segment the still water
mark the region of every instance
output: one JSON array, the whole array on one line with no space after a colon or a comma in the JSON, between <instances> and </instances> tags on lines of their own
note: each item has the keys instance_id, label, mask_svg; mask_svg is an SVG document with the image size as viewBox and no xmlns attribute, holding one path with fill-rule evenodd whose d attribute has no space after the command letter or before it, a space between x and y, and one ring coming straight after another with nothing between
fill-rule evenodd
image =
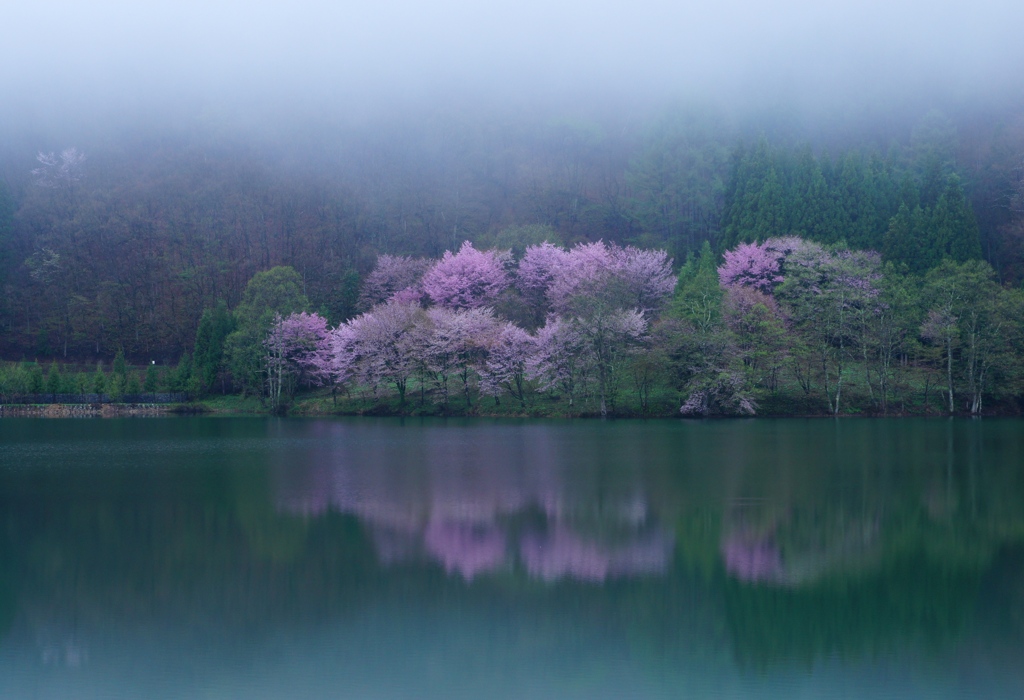
<instances>
[{"instance_id":1,"label":"still water","mask_svg":"<svg viewBox=\"0 0 1024 700\"><path fill-rule=\"evenodd\" d=\"M596 422L359 419L307 420L179 418L108 420L0 419L0 698L41 698L1016 698L1024 698L1024 420L847 420Z\"/></svg>"}]
</instances>

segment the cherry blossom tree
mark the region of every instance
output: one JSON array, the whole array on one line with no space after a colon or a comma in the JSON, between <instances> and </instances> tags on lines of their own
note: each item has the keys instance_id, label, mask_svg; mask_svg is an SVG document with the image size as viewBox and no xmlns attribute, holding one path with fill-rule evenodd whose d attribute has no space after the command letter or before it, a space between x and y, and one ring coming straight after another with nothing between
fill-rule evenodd
<instances>
[{"instance_id":1,"label":"cherry blossom tree","mask_svg":"<svg viewBox=\"0 0 1024 700\"><path fill-rule=\"evenodd\" d=\"M748 394L741 373L726 371L722 371L699 377L695 385L690 387L690 394L679 410L682 415L692 417L705 417L715 415L756 415L756 404Z\"/></svg>"},{"instance_id":2,"label":"cherry blossom tree","mask_svg":"<svg viewBox=\"0 0 1024 700\"><path fill-rule=\"evenodd\" d=\"M612 272L622 285L625 305L642 311L646 316L661 308L674 292L676 284L676 278L672 271L672 262L665 250L646 250L628 246L622 249L613 249L613 264Z\"/></svg>"},{"instance_id":3,"label":"cherry blossom tree","mask_svg":"<svg viewBox=\"0 0 1024 700\"><path fill-rule=\"evenodd\" d=\"M365 311L396 296L401 296L400 301L406 302L417 301L422 294L418 284L431 263L426 259L404 256L395 256L384 254L379 256L375 267L363 283L357 304L359 309Z\"/></svg>"},{"instance_id":4,"label":"cherry blossom tree","mask_svg":"<svg viewBox=\"0 0 1024 700\"><path fill-rule=\"evenodd\" d=\"M717 269L721 286L728 288L739 286L746 286L770 294L775 286L783 281L783 277L780 273L782 254L768 246L767 242L763 244L751 243L741 244L734 249L725 252L723 264Z\"/></svg>"},{"instance_id":5,"label":"cherry blossom tree","mask_svg":"<svg viewBox=\"0 0 1024 700\"><path fill-rule=\"evenodd\" d=\"M282 395L287 393L292 382L308 385L321 385L332 380L335 365L330 332L325 319L317 314L301 312L284 317L277 315L264 344L265 351L264 372L272 408L277 411L282 406Z\"/></svg>"},{"instance_id":6,"label":"cherry blossom tree","mask_svg":"<svg viewBox=\"0 0 1024 700\"><path fill-rule=\"evenodd\" d=\"M467 405L471 405L470 387L473 373L482 366L487 356L487 351L498 328L498 323L490 309L485 308L463 309L450 309L442 307L433 307L426 312L431 325L429 334L425 337L422 352L427 365L434 373L442 392L444 406L449 404L449 378L456 374L461 380Z\"/></svg>"},{"instance_id":7,"label":"cherry blossom tree","mask_svg":"<svg viewBox=\"0 0 1024 700\"><path fill-rule=\"evenodd\" d=\"M498 332L491 345L487 359L480 371L480 382L481 392L494 397L497 403L501 394L507 392L520 401L521 405L525 408L526 402L526 377L530 361L536 348L536 340L527 332L510 322L506 322Z\"/></svg>"},{"instance_id":8,"label":"cherry blossom tree","mask_svg":"<svg viewBox=\"0 0 1024 700\"><path fill-rule=\"evenodd\" d=\"M556 267L547 294L552 308L559 313L566 313L577 299L604 296L616 265L615 257L611 249L602 242L593 243L579 244L567 252L560 265Z\"/></svg>"},{"instance_id":9,"label":"cherry blossom tree","mask_svg":"<svg viewBox=\"0 0 1024 700\"><path fill-rule=\"evenodd\" d=\"M337 368L347 368L356 379L375 388L382 384L391 384L399 394L400 402L404 405L408 382L417 369L418 356L428 330L427 317L418 305L393 302L381 305L349 321L336 331L333 344L335 354L334 361Z\"/></svg>"},{"instance_id":10,"label":"cherry blossom tree","mask_svg":"<svg viewBox=\"0 0 1024 700\"><path fill-rule=\"evenodd\" d=\"M644 339L647 327L643 314L637 310L617 309L609 311L601 308L599 311L574 317L572 322L590 349L594 362L595 377L597 381L599 404L602 417L607 416L609 400L613 398L625 360L639 349L640 344Z\"/></svg>"},{"instance_id":11,"label":"cherry blossom tree","mask_svg":"<svg viewBox=\"0 0 1024 700\"><path fill-rule=\"evenodd\" d=\"M566 266L568 253L562 248L547 242L527 248L517 267L515 284L523 300L531 309L537 325L541 324L550 310L548 291L559 271Z\"/></svg>"},{"instance_id":12,"label":"cherry blossom tree","mask_svg":"<svg viewBox=\"0 0 1024 700\"><path fill-rule=\"evenodd\" d=\"M455 309L467 309L478 308L492 304L511 282L506 266L512 261L509 251L478 251L467 240L456 254L448 250L423 276L422 289L435 305Z\"/></svg>"},{"instance_id":13,"label":"cherry blossom tree","mask_svg":"<svg viewBox=\"0 0 1024 700\"><path fill-rule=\"evenodd\" d=\"M556 391L568 397L568 404L571 411L584 376L593 361L584 339L576 327L557 316L550 316L544 326L538 330L536 337L536 352L527 360L527 378L537 382L541 391Z\"/></svg>"}]
</instances>

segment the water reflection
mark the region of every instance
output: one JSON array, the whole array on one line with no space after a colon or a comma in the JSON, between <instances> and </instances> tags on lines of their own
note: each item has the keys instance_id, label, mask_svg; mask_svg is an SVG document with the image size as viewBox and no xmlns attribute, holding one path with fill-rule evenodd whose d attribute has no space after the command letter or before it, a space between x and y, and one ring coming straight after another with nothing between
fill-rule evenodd
<instances>
[{"instance_id":1,"label":"water reflection","mask_svg":"<svg viewBox=\"0 0 1024 700\"><path fill-rule=\"evenodd\" d=\"M365 697L826 697L859 696L1024 698L1024 432L1019 421L799 421L610 423L186 420L0 423L0 698L293 697Z\"/></svg>"},{"instance_id":2,"label":"water reflection","mask_svg":"<svg viewBox=\"0 0 1024 700\"><path fill-rule=\"evenodd\" d=\"M467 581L486 573L520 570L537 579L551 581L567 578L595 582L616 578L665 573L673 550L673 536L662 528L651 511L641 470L630 460L593 472L564 454L567 446L543 429L517 435L497 430L490 441L477 441L469 447L441 431L427 431L418 438L414 455L389 442L389 435L361 434L356 440L348 426L325 423L315 427L319 447L306 451L298 464L294 453L275 467L276 501L281 511L314 518L329 511L358 516L371 533L380 563L392 565L430 559Z\"/></svg>"}]
</instances>

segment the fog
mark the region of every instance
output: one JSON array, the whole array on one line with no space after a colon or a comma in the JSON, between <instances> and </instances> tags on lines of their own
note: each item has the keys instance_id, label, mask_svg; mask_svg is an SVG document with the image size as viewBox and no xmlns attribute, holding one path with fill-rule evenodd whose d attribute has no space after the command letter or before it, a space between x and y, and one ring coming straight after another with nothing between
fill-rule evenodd
<instances>
[{"instance_id":1,"label":"fog","mask_svg":"<svg viewBox=\"0 0 1024 700\"><path fill-rule=\"evenodd\" d=\"M249 123L313 114L356 120L413 108L481 101L516 107L543 105L566 111L581 103L612 105L624 113L677 100L702 101L742 113L782 109L812 115L871 114L882 109L987 103L1022 94L1024 51L1019 32L1024 20L1024 4L1016 0L983 0L970 4L948 0L843 0L839 2L725 0L699 4L651 0L638 2L521 0L504 2L382 0L374 3L246 0L182 0L139 3L127 0L40 0L15 4L4 11L5 39L0 44L0 121L9 129L53 129L90 119L134 123L221 113Z\"/></svg>"}]
</instances>

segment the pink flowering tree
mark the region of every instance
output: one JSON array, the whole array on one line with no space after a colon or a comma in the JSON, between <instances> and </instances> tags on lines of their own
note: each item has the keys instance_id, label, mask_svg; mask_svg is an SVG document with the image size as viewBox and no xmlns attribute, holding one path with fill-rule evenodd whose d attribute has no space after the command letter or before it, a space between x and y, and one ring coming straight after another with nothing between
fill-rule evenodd
<instances>
[{"instance_id":1,"label":"pink flowering tree","mask_svg":"<svg viewBox=\"0 0 1024 700\"><path fill-rule=\"evenodd\" d=\"M536 350L527 361L526 375L529 380L536 381L540 390L554 392L568 397L568 404L571 411L592 363L592 358L584 338L576 327L557 316L550 316L545 325L536 332Z\"/></svg>"},{"instance_id":2,"label":"pink flowering tree","mask_svg":"<svg viewBox=\"0 0 1024 700\"><path fill-rule=\"evenodd\" d=\"M649 316L661 308L674 292L677 280L672 271L672 261L665 250L646 250L628 246L621 249L613 249L613 264L612 273L622 287L624 305L638 310Z\"/></svg>"},{"instance_id":3,"label":"pink flowering tree","mask_svg":"<svg viewBox=\"0 0 1024 700\"><path fill-rule=\"evenodd\" d=\"M404 406L408 382L417 370L419 353L429 329L426 315L418 305L390 302L350 320L336 331L333 344L335 365L348 371L355 379L376 389L382 385L392 385L399 395L400 401Z\"/></svg>"},{"instance_id":4,"label":"pink flowering tree","mask_svg":"<svg viewBox=\"0 0 1024 700\"><path fill-rule=\"evenodd\" d=\"M607 415L610 401L614 399L620 378L628 358L637 352L645 338L647 324L641 311L633 309L614 309L579 315L573 318L572 322L580 336L585 342L593 359L594 373L597 385L600 412L603 417Z\"/></svg>"},{"instance_id":5,"label":"pink flowering tree","mask_svg":"<svg viewBox=\"0 0 1024 700\"><path fill-rule=\"evenodd\" d=\"M405 302L417 301L422 294L419 286L419 282L430 265L430 261L424 259L405 256L384 255L379 255L375 267L363 282L358 301L358 306L363 312L398 295Z\"/></svg>"},{"instance_id":6,"label":"pink flowering tree","mask_svg":"<svg viewBox=\"0 0 1024 700\"><path fill-rule=\"evenodd\" d=\"M529 363L536 348L536 340L527 332L510 322L506 322L499 330L494 338L486 361L480 370L480 382L481 392L495 398L496 403L500 403L500 395L507 392L520 401L524 409L526 405L526 377Z\"/></svg>"},{"instance_id":7,"label":"pink flowering tree","mask_svg":"<svg viewBox=\"0 0 1024 700\"><path fill-rule=\"evenodd\" d=\"M782 253L770 247L767 242L763 244L751 243L741 244L734 249L725 252L723 263L718 269L719 280L722 287L729 288L743 286L750 287L770 295L774 287L783 281L781 271Z\"/></svg>"},{"instance_id":8,"label":"pink flowering tree","mask_svg":"<svg viewBox=\"0 0 1024 700\"><path fill-rule=\"evenodd\" d=\"M579 244L567 252L560 265L556 268L547 293L552 308L559 313L570 312L573 305L577 300L584 298L592 299L605 296L616 265L615 255L612 250L602 242Z\"/></svg>"},{"instance_id":9,"label":"pink flowering tree","mask_svg":"<svg viewBox=\"0 0 1024 700\"><path fill-rule=\"evenodd\" d=\"M506 268L512 257L507 251L478 251L467 240L456 254L449 251L426 272L421 281L423 290L433 303L442 307L454 309L472 309L491 305L512 282Z\"/></svg>"},{"instance_id":10,"label":"pink flowering tree","mask_svg":"<svg viewBox=\"0 0 1024 700\"><path fill-rule=\"evenodd\" d=\"M424 339L422 355L427 365L434 374L442 393L444 406L449 405L449 379L456 375L461 381L467 406L471 405L471 383L476 373L486 360L489 347L498 330L498 323L490 309L483 308L467 309L450 309L442 307L434 307L426 311L430 324L430 332Z\"/></svg>"},{"instance_id":11,"label":"pink flowering tree","mask_svg":"<svg viewBox=\"0 0 1024 700\"><path fill-rule=\"evenodd\" d=\"M562 248L547 242L527 248L517 267L515 284L524 302L530 309L536 325L540 325L550 310L548 291L559 271L567 265L568 253Z\"/></svg>"},{"instance_id":12,"label":"pink flowering tree","mask_svg":"<svg viewBox=\"0 0 1024 700\"><path fill-rule=\"evenodd\" d=\"M334 365L330 332L325 319L319 315L302 312L292 314L286 317L277 316L264 342L264 371L272 410L279 410L282 404L282 395L288 395L293 384L320 385L333 381Z\"/></svg>"}]
</instances>

